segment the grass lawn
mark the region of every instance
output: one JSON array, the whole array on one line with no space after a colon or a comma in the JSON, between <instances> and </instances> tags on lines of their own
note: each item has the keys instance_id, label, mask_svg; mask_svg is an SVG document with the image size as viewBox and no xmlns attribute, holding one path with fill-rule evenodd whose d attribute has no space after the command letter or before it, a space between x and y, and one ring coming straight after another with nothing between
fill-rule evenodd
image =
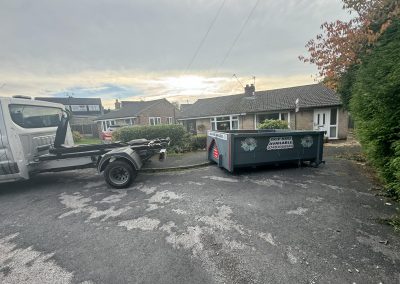
<instances>
[{"instance_id":1,"label":"grass lawn","mask_svg":"<svg viewBox=\"0 0 400 284\"><path fill-rule=\"evenodd\" d=\"M79 141L74 143L77 145L90 144L100 144L102 143L100 139L98 138L88 137L84 137Z\"/></svg>"}]
</instances>

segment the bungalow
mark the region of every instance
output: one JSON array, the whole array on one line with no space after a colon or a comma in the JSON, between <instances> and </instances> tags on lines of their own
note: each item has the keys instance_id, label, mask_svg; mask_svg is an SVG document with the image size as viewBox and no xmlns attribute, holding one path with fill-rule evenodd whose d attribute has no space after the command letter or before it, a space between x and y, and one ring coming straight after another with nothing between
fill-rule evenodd
<instances>
[{"instance_id":1,"label":"bungalow","mask_svg":"<svg viewBox=\"0 0 400 284\"><path fill-rule=\"evenodd\" d=\"M211 98L204 99L200 99L191 106L183 110L178 119L190 132L194 133L203 134L210 130L235 130L244 129L246 130L257 129L260 123L267 119L277 119L287 121L291 129L304 130L321 130L326 131L326 136L330 139L346 139L348 130L348 112L344 109L338 94L322 84L312 84L309 85L263 91L255 91L254 85L246 85L245 92L241 94Z\"/></svg>"},{"instance_id":2,"label":"bungalow","mask_svg":"<svg viewBox=\"0 0 400 284\"><path fill-rule=\"evenodd\" d=\"M146 125L169 124L175 124L177 111L174 105L165 99L158 99L160 100L146 101L129 101L115 102L116 110L110 112L101 116L97 117L96 122L97 122L99 131L106 131L110 126L121 125Z\"/></svg>"}]
</instances>

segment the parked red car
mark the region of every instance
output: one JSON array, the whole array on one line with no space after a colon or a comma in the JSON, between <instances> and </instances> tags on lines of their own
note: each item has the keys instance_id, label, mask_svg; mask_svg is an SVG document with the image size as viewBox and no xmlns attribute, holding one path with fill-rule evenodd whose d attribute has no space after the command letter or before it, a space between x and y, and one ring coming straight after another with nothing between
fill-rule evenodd
<instances>
[{"instance_id":1,"label":"parked red car","mask_svg":"<svg viewBox=\"0 0 400 284\"><path fill-rule=\"evenodd\" d=\"M115 131L115 130L125 126L126 125L114 125L109 127L108 127L106 131L102 131L100 134L100 137L104 144L105 143L111 143L112 139L112 132Z\"/></svg>"}]
</instances>

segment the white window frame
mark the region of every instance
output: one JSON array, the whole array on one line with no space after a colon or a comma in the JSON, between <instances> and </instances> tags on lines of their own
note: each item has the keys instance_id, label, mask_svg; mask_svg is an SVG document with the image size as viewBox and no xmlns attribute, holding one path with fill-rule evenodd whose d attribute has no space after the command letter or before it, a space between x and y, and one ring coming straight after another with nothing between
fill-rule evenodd
<instances>
[{"instance_id":1,"label":"white window frame","mask_svg":"<svg viewBox=\"0 0 400 284\"><path fill-rule=\"evenodd\" d=\"M99 112L100 110L100 106L98 105L87 105L88 111L91 112Z\"/></svg>"},{"instance_id":2,"label":"white window frame","mask_svg":"<svg viewBox=\"0 0 400 284\"><path fill-rule=\"evenodd\" d=\"M149 117L149 125L155 125L161 124L161 117ZM153 120L153 124L152 123Z\"/></svg>"},{"instance_id":3,"label":"white window frame","mask_svg":"<svg viewBox=\"0 0 400 284\"><path fill-rule=\"evenodd\" d=\"M256 113L254 116L254 121L255 129L257 130L260 123L258 120L258 115L262 115L278 113L279 115L279 119L277 120L282 120L282 114L286 114L287 116L287 122L290 129L290 111L284 111L282 112L272 112ZM284 121L286 121L285 119Z\"/></svg>"},{"instance_id":4,"label":"white window frame","mask_svg":"<svg viewBox=\"0 0 400 284\"><path fill-rule=\"evenodd\" d=\"M88 112L88 106L86 105L70 105L72 113L73 112Z\"/></svg>"},{"instance_id":5,"label":"white window frame","mask_svg":"<svg viewBox=\"0 0 400 284\"><path fill-rule=\"evenodd\" d=\"M167 117L167 124L173 124L173 118L171 117Z\"/></svg>"},{"instance_id":6,"label":"white window frame","mask_svg":"<svg viewBox=\"0 0 400 284\"><path fill-rule=\"evenodd\" d=\"M212 117L210 118L211 128L213 130L217 130L217 122L227 122L229 121L229 130L239 130L240 128L240 122L239 115L220 115L222 116L218 116ZM217 119L221 117L229 117L229 120L228 120L218 121ZM233 129L233 122L236 121L238 126L237 129Z\"/></svg>"},{"instance_id":7,"label":"white window frame","mask_svg":"<svg viewBox=\"0 0 400 284\"><path fill-rule=\"evenodd\" d=\"M127 117L125 118L112 119L104 120L99 120L100 123L101 121L101 127L102 131L107 131L107 129L111 126L113 126L118 125L117 120L125 121L123 122L125 123L127 119L130 119L131 124L129 125L135 125L135 118L137 117Z\"/></svg>"}]
</instances>

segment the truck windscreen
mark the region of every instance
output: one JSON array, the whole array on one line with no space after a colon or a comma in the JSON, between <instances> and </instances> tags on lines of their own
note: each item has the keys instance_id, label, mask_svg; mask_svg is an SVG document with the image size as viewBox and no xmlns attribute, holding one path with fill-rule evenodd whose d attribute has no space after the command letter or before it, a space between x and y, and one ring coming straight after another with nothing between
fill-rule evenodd
<instances>
[{"instance_id":1,"label":"truck windscreen","mask_svg":"<svg viewBox=\"0 0 400 284\"><path fill-rule=\"evenodd\" d=\"M62 112L62 110L58 108L41 106L30 105L14 104L10 104L9 107L11 117L14 123L24 128L33 128L56 127L59 125Z\"/></svg>"}]
</instances>

